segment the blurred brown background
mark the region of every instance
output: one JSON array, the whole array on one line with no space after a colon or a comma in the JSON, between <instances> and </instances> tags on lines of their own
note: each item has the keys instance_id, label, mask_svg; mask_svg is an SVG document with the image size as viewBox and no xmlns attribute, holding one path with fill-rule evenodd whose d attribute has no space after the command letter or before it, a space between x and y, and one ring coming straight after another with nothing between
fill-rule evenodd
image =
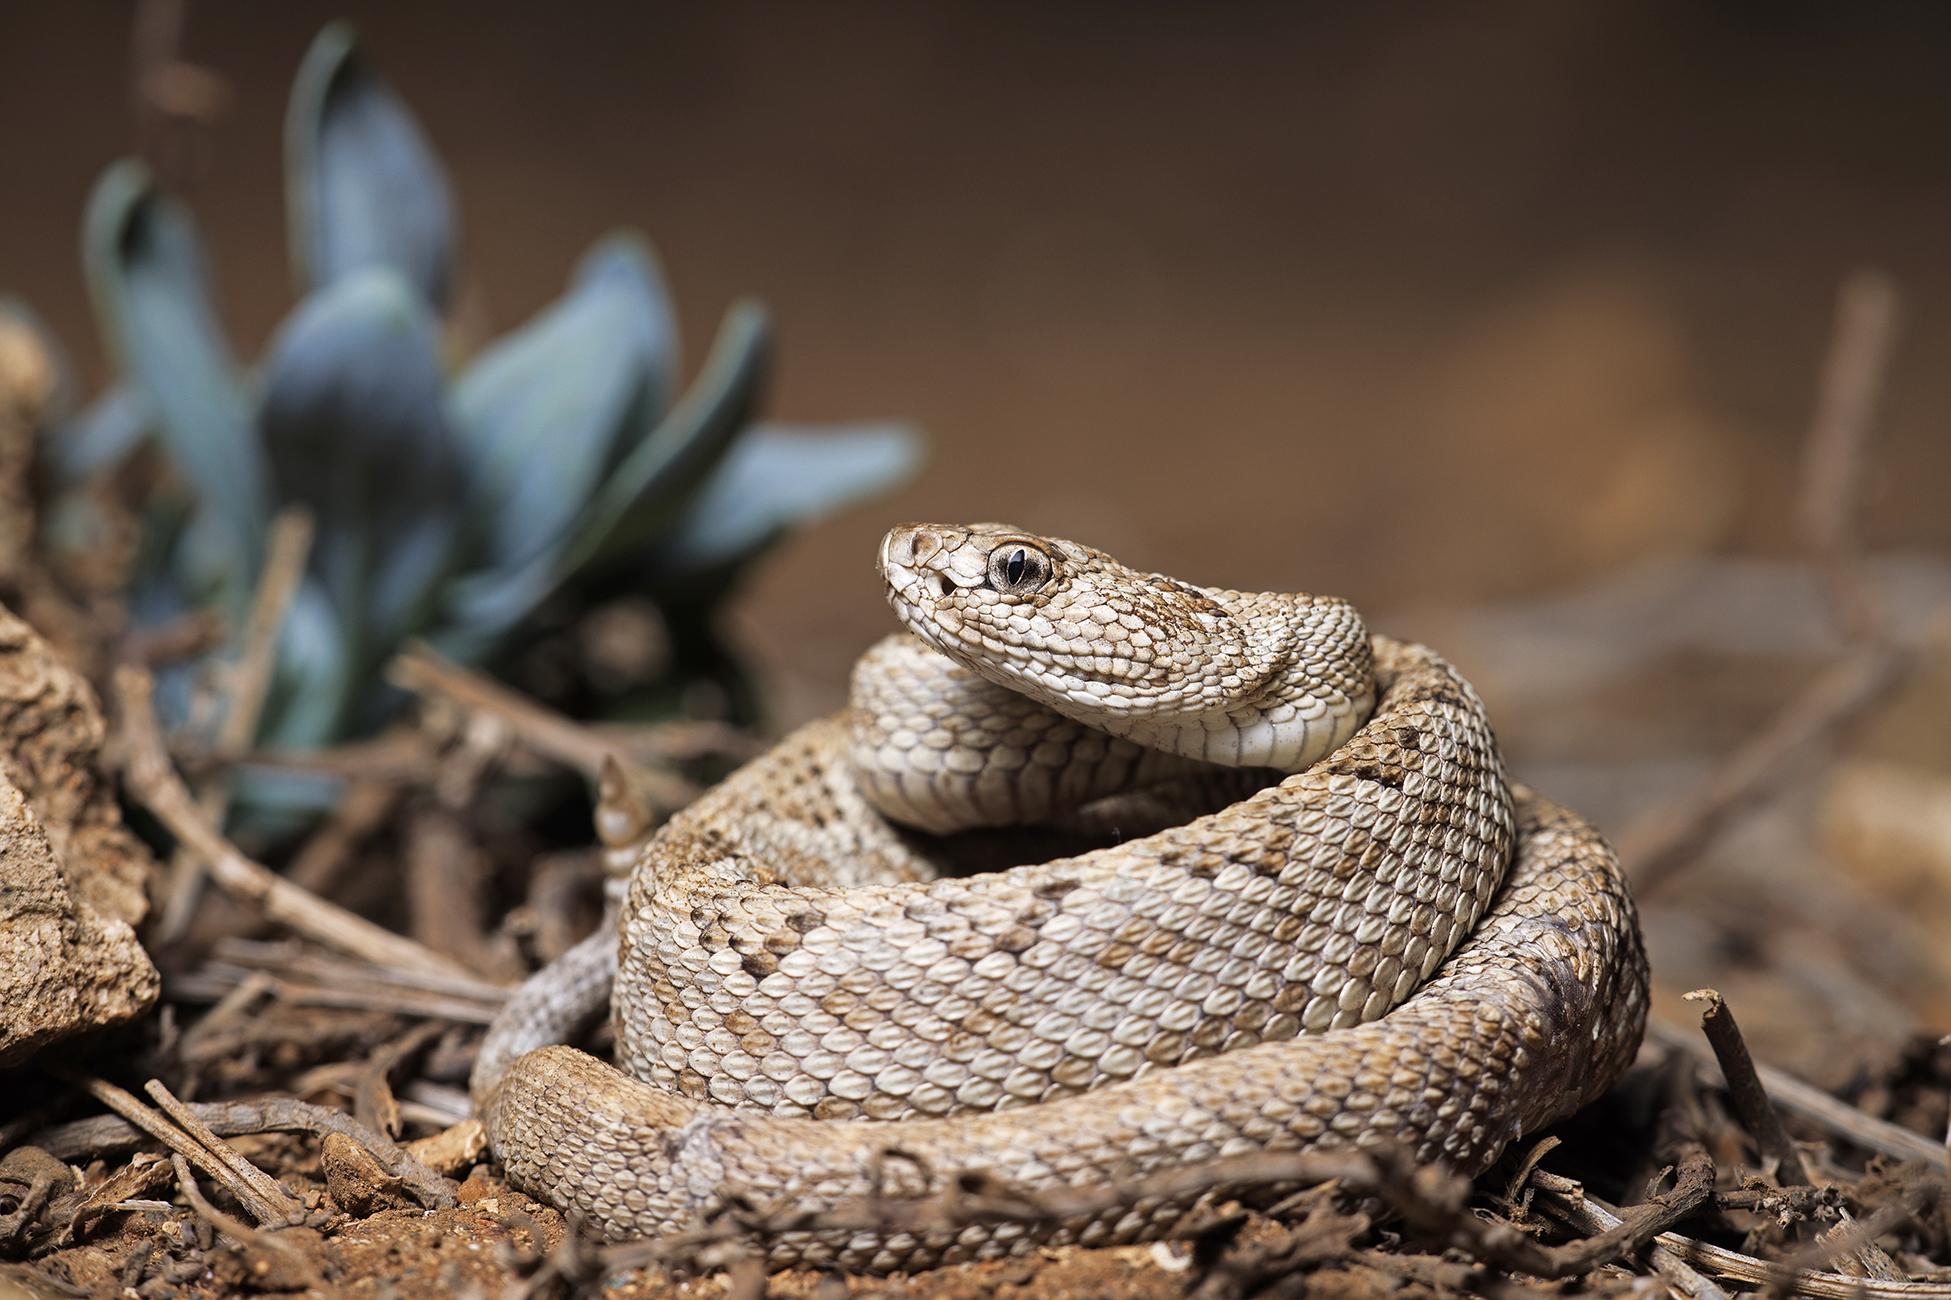
<instances>
[{"instance_id":1,"label":"blurred brown background","mask_svg":"<svg viewBox=\"0 0 1951 1300\"><path fill-rule=\"evenodd\" d=\"M351 15L444 157L459 190L476 331L509 329L556 294L580 250L612 225L640 225L664 256L695 363L727 302L749 292L773 305L783 346L771 414L793 420L906 416L931 435L931 463L910 490L790 540L758 572L737 616L785 726L838 703L851 656L891 626L869 559L878 533L897 519L1001 519L1100 545L1132 563L1212 585L1330 590L1357 599L1380 627L1437 638L1498 698L1498 667L1439 613L1586 585L1663 556L1790 554L1797 461L1840 276L1867 262L1895 276L1908 308L1872 470L1867 531L1873 544L1936 552L1951 540L1951 53L1951 17L1929 4L1607 3L1236 5L1024 3L661 6L192 0L182 55L227 77L234 95L192 199L218 262L225 314L248 357L290 305L278 154L284 100L301 52L324 20ZM91 388L105 377L75 260L77 217L94 176L131 145L128 2L4 3L0 14L0 288L25 294L74 350ZM1688 756L1648 777L1653 794L1680 789L1808 675L1804 657L1704 680L1743 701L1730 722L1639 746ZM1833 1013L1896 1034L1950 1005L1942 988L1912 997L1951 919L1866 976L1854 948L1832 964L1884 1002L1832 997ZM1884 756L1951 768L1950 713L1905 704L1908 727L1883 722ZM1667 675L1555 724L1591 739L1687 695ZM1741 925L1700 900L1673 912L1673 952L1721 952ZM1559 759L1549 724L1507 701L1508 738L1536 764ZM1635 801L1565 768L1602 824ZM1803 912L1840 915L1818 890Z\"/></svg>"},{"instance_id":2,"label":"blurred brown background","mask_svg":"<svg viewBox=\"0 0 1951 1300\"><path fill-rule=\"evenodd\" d=\"M868 560L873 535L896 518L999 518L1097 543L1130 561L1208 583L1333 589L1381 615L1408 602L1522 592L1574 581L1663 548L1778 549L1788 545L1791 475L1839 274L1868 260L1896 274L1912 307L1881 453L1871 531L1883 540L1950 541L1951 442L1951 140L1951 24L1921 5L1627 4L1332 5L914 4L655 6L624 4L191 2L182 55L229 78L235 94L194 200L217 259L226 316L249 357L289 305L278 158L283 103L300 53L324 20L350 14L435 141L460 190L468 261L490 329L508 329L553 296L585 244L613 224L641 225L666 259L695 363L729 299L755 292L777 310L784 358L771 409L781 418L911 417L933 437L931 467L908 493L798 539L759 574L749 604L749 637L788 669L777 704L787 723L831 702L845 661L886 623ZM0 5L0 286L27 295L99 381L103 374L74 256L78 213L95 174L132 145L126 2Z\"/></svg>"}]
</instances>

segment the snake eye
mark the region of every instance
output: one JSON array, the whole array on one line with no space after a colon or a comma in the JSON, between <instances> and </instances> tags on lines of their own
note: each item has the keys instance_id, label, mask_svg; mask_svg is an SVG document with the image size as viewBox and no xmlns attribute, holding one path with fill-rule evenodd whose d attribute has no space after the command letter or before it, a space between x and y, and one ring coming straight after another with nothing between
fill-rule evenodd
<instances>
[{"instance_id":1,"label":"snake eye","mask_svg":"<svg viewBox=\"0 0 1951 1300\"><path fill-rule=\"evenodd\" d=\"M1027 595L1041 587L1050 578L1051 566L1048 557L1039 549L1019 544L1010 544L999 547L990 554L989 573L991 585L1004 594Z\"/></svg>"}]
</instances>

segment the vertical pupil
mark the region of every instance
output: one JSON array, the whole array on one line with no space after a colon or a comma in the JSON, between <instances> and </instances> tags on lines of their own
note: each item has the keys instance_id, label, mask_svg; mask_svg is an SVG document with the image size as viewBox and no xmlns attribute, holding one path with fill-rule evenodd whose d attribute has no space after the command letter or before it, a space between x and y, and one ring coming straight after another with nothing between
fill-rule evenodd
<instances>
[{"instance_id":1,"label":"vertical pupil","mask_svg":"<svg viewBox=\"0 0 1951 1300\"><path fill-rule=\"evenodd\" d=\"M1025 553L1020 547L1008 559L1005 570L1007 580L1010 585L1019 584L1028 566Z\"/></svg>"}]
</instances>

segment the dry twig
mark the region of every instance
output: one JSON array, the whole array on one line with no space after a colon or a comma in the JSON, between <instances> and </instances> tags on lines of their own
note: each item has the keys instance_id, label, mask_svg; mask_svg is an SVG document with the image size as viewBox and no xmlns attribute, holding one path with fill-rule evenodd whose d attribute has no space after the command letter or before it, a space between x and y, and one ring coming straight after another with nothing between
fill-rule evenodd
<instances>
[{"instance_id":1,"label":"dry twig","mask_svg":"<svg viewBox=\"0 0 1951 1300\"><path fill-rule=\"evenodd\" d=\"M1543 1171L1533 1171L1529 1176L1530 1185L1545 1194L1548 1204L1577 1231L1593 1234L1616 1230L1623 1224L1618 1216L1589 1202L1577 1182ZM1647 1252L1648 1265L1678 1293L1694 1300L1726 1300L1726 1293L1665 1246L1655 1243Z\"/></svg>"},{"instance_id":2,"label":"dry twig","mask_svg":"<svg viewBox=\"0 0 1951 1300\"><path fill-rule=\"evenodd\" d=\"M1802 498L1799 511L1805 542L1821 573L1834 618L1848 640L1862 644L1879 636L1879 612L1870 598L1860 570L1861 548L1858 520L1867 446L1901 321L1901 304L1895 283L1881 271L1864 268L1847 277L1840 288L1834 333L1820 373L1816 404L1805 446Z\"/></svg>"},{"instance_id":3,"label":"dry twig","mask_svg":"<svg viewBox=\"0 0 1951 1300\"><path fill-rule=\"evenodd\" d=\"M1860 568L1860 487L1876 403L1898 327L1896 289L1883 274L1867 270L1850 277L1842 287L1832 344L1822 371L1814 418L1806 441L1801 511L1806 539L1834 618L1849 648L1848 654L1790 699L1763 728L1729 755L1695 796L1649 828L1624 838L1619 851L1635 891L1643 896L1697 858L1727 824L1777 786L1805 756L1827 744L1887 694L1899 680L1907 657L1892 641Z\"/></svg>"},{"instance_id":4,"label":"dry twig","mask_svg":"<svg viewBox=\"0 0 1951 1300\"><path fill-rule=\"evenodd\" d=\"M1947 1165L1944 1145L1894 1124L1875 1118L1780 1070L1758 1062L1755 1071L1770 1099L1777 1105L1861 1147L1903 1160L1922 1159L1942 1169ZM1649 1019L1646 1037L1664 1049L1685 1053L1700 1062L1704 1069L1719 1072L1713 1062L1701 1060L1694 1032Z\"/></svg>"},{"instance_id":5,"label":"dry twig","mask_svg":"<svg viewBox=\"0 0 1951 1300\"><path fill-rule=\"evenodd\" d=\"M497 1015L498 1004L375 984L366 987L348 988L270 978L265 990L289 1005L369 1011L485 1026ZM165 996L171 1002L194 1002L220 999L255 973L215 964L197 972L165 977Z\"/></svg>"},{"instance_id":6,"label":"dry twig","mask_svg":"<svg viewBox=\"0 0 1951 1300\"><path fill-rule=\"evenodd\" d=\"M1775 1161L1778 1181L1784 1185L1799 1186L1810 1182L1799 1152L1787 1135L1764 1089L1736 1021L1721 995L1713 989L1700 989L1684 995L1687 1000L1707 1003L1702 1015L1702 1029L1713 1048L1742 1123L1755 1138L1764 1157Z\"/></svg>"},{"instance_id":7,"label":"dry twig","mask_svg":"<svg viewBox=\"0 0 1951 1300\"><path fill-rule=\"evenodd\" d=\"M406 893L411 936L431 949L485 975L519 983L525 972L511 937L489 935L484 896L491 869L461 818L446 807L427 807L412 812L407 819L404 856Z\"/></svg>"},{"instance_id":8,"label":"dry twig","mask_svg":"<svg viewBox=\"0 0 1951 1300\"><path fill-rule=\"evenodd\" d=\"M1881 643L1860 647L1822 673L1792 699L1763 728L1728 756L1696 795L1651 829L1624 838L1619 851L1635 893L1642 896L1697 859L1723 828L1775 788L1805 756L1831 741L1897 684L1905 658L1900 650Z\"/></svg>"},{"instance_id":9,"label":"dry twig","mask_svg":"<svg viewBox=\"0 0 1951 1300\"><path fill-rule=\"evenodd\" d=\"M124 665L114 677L120 709L124 771L131 793L154 812L170 831L205 859L218 882L237 899L261 910L266 916L329 947L385 965L435 974L471 978L471 973L426 948L312 895L246 857L205 821L187 791L172 770L157 730L149 699L154 685L146 672Z\"/></svg>"},{"instance_id":10,"label":"dry twig","mask_svg":"<svg viewBox=\"0 0 1951 1300\"><path fill-rule=\"evenodd\" d=\"M302 1213L302 1208L278 1182L246 1159L205 1124L192 1109L180 1100L158 1079L151 1079L145 1085L145 1090L163 1111L192 1137L217 1156L234 1175L250 1184L267 1205L283 1207L287 1219Z\"/></svg>"},{"instance_id":11,"label":"dry twig","mask_svg":"<svg viewBox=\"0 0 1951 1300\"><path fill-rule=\"evenodd\" d=\"M373 1054L360 1076L355 1093L354 1113L359 1122L392 1138L399 1137L401 1118L399 1105L392 1092L390 1074L403 1062L446 1031L447 1026L439 1021L428 1021L417 1026L399 1039L382 1047Z\"/></svg>"},{"instance_id":12,"label":"dry twig","mask_svg":"<svg viewBox=\"0 0 1951 1300\"><path fill-rule=\"evenodd\" d=\"M605 761L613 759L629 767L644 794L668 813L693 801L699 791L691 782L671 772L640 763L621 746L495 682L447 660L423 643L415 643L395 658L388 669L388 679L400 688L447 699L469 713L486 713L500 720L516 738L535 752L578 770L593 781L600 778Z\"/></svg>"},{"instance_id":13,"label":"dry twig","mask_svg":"<svg viewBox=\"0 0 1951 1300\"><path fill-rule=\"evenodd\" d=\"M284 873L295 885L322 896L330 892L358 845L384 825L399 800L400 786L390 781L355 776L335 808L295 855Z\"/></svg>"},{"instance_id":14,"label":"dry twig","mask_svg":"<svg viewBox=\"0 0 1951 1300\"><path fill-rule=\"evenodd\" d=\"M128 629L116 644L114 661L145 667L197 658L221 646L228 636L229 629L223 616L217 610L205 608L190 611L161 623L141 625Z\"/></svg>"},{"instance_id":15,"label":"dry twig","mask_svg":"<svg viewBox=\"0 0 1951 1300\"><path fill-rule=\"evenodd\" d=\"M287 1223L298 1207L280 1187L274 1195L261 1190L256 1181L243 1176L232 1167L233 1162L241 1162L243 1158L211 1135L224 1149L223 1154L174 1125L127 1092L99 1078L50 1066L51 1072L87 1092L136 1127L170 1148L177 1156L188 1160L227 1188L260 1223Z\"/></svg>"},{"instance_id":16,"label":"dry twig","mask_svg":"<svg viewBox=\"0 0 1951 1300\"><path fill-rule=\"evenodd\" d=\"M289 1276L269 1277L269 1267L261 1271L259 1281L267 1289L287 1289L277 1283L294 1281L308 1289L322 1287L322 1282L312 1264L297 1247L270 1234L253 1229L216 1209L203 1195L189 1164L181 1154L174 1154L171 1158L179 1189L198 1217L241 1247L252 1247L275 1253L289 1268Z\"/></svg>"},{"instance_id":17,"label":"dry twig","mask_svg":"<svg viewBox=\"0 0 1951 1300\"><path fill-rule=\"evenodd\" d=\"M238 759L241 765L260 766L295 772L399 784L425 783L438 761L438 753L423 731L407 727L394 727L373 738L314 750L254 750ZM214 760L212 756L201 754L176 756L189 770Z\"/></svg>"},{"instance_id":18,"label":"dry twig","mask_svg":"<svg viewBox=\"0 0 1951 1300\"><path fill-rule=\"evenodd\" d=\"M1856 1300L1865 1296L1885 1300L1951 1300L1951 1284L1868 1278L1811 1270L1810 1264L1823 1263L1859 1248L1919 1213L1928 1199L1941 1191L1941 1183L1914 1183L1901 1200L1792 1260L1781 1262L1766 1261L1669 1232L1658 1234L1651 1259L1657 1271L1685 1294L1707 1300L1700 1286L1711 1288L1716 1298L1723 1294L1695 1272L1698 1267L1746 1283L1832 1300ZM1532 1174L1531 1183L1546 1195L1547 1202L1577 1226L1616 1220L1616 1212L1572 1181L1539 1171Z\"/></svg>"},{"instance_id":19,"label":"dry twig","mask_svg":"<svg viewBox=\"0 0 1951 1300\"><path fill-rule=\"evenodd\" d=\"M368 989L438 994L492 1011L504 1005L514 991L507 986L490 983L473 976L429 974L348 958L288 941L268 943L232 938L220 941L212 952L215 961L272 973L293 986L306 983L353 991ZM462 1016L463 1020L472 1023L472 1016Z\"/></svg>"},{"instance_id":20,"label":"dry twig","mask_svg":"<svg viewBox=\"0 0 1951 1300\"><path fill-rule=\"evenodd\" d=\"M213 750L219 758L233 760L248 751L255 737L276 662L277 638L304 571L313 536L313 518L303 505L290 505L272 521L264 567L260 575L246 625L243 650L227 681L228 707ZM157 941L166 944L181 938L193 917L205 876L205 861L185 844L180 844L171 864L166 903L158 926ZM210 825L222 827L229 804L232 783L227 769L208 778L198 795L198 808Z\"/></svg>"},{"instance_id":21,"label":"dry twig","mask_svg":"<svg viewBox=\"0 0 1951 1300\"><path fill-rule=\"evenodd\" d=\"M429 1208L444 1208L456 1204L453 1185L406 1154L401 1148L343 1113L293 1099L281 1098L250 1102L192 1103L187 1107L214 1133L229 1137L268 1132L305 1132L320 1136L336 1132L359 1144ZM58 1158L74 1162L131 1151L144 1144L146 1131L117 1116L102 1116L53 1127L36 1135L35 1143Z\"/></svg>"},{"instance_id":22,"label":"dry twig","mask_svg":"<svg viewBox=\"0 0 1951 1300\"><path fill-rule=\"evenodd\" d=\"M1896 1282L1818 1271L1787 1269L1780 1265L1674 1233L1661 1233L1656 1242L1689 1265L1754 1286L1786 1285L1792 1293L1827 1300L1951 1300L1951 1282Z\"/></svg>"}]
</instances>

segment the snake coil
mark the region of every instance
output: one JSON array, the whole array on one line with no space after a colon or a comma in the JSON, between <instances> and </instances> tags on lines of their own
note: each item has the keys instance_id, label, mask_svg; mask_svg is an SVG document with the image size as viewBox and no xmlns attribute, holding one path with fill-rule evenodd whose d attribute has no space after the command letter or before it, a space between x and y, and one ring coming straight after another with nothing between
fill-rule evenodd
<instances>
[{"instance_id":1,"label":"snake coil","mask_svg":"<svg viewBox=\"0 0 1951 1300\"><path fill-rule=\"evenodd\" d=\"M1569 812L1507 782L1488 720L1471 687L1431 650L1369 635L1349 605L1326 597L1209 590L1130 570L1091 548L998 526L903 525L880 550L891 603L908 629L863 657L850 710L800 729L670 820L637 861L618 923L530 982L490 1033L474 1081L492 1144L514 1183L618 1239L680 1232L736 1196L808 1210L940 1190L930 1180L978 1170L1020 1188L1083 1186L1246 1152L1389 1141L1474 1174L1519 1136L1572 1112L1610 1086L1634 1056L1644 1026L1648 980L1634 912L1615 858L1596 832ZM770 1263L909 1270L1065 1241L1110 1245L1166 1235L1193 1204L1169 1200L1059 1224L976 1223L952 1230L788 1233L769 1242ZM620 1071L554 1042L610 988ZM1028 843L1048 859L967 875L971 857L1020 861Z\"/></svg>"}]
</instances>

